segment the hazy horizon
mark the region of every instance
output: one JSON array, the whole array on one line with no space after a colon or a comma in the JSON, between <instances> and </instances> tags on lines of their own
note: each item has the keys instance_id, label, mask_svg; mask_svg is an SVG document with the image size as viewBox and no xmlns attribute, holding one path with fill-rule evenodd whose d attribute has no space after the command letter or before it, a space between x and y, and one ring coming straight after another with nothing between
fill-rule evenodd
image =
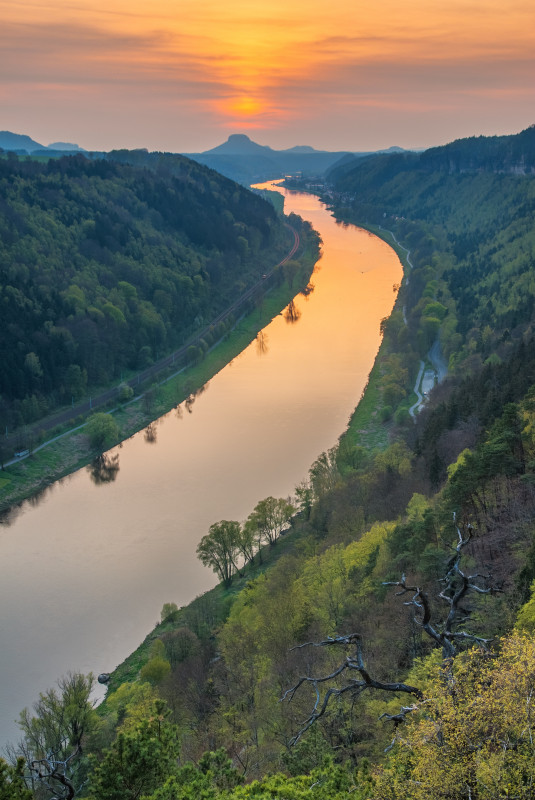
<instances>
[{"instance_id":1,"label":"hazy horizon","mask_svg":"<svg viewBox=\"0 0 535 800\"><path fill-rule=\"evenodd\" d=\"M135 149L137 148L126 148L122 145L93 149L86 146L81 142L46 142L40 141L29 131L14 131L10 130L9 133L25 135L45 147L51 147L55 144L72 145L88 152L108 152L118 149ZM449 143L457 139L476 136L491 136L512 135L522 132L519 130L483 134L475 132L462 137L455 136L454 138L424 146L405 146L404 150L417 152L433 147ZM229 133L225 138L202 150L186 150L182 149L168 150L161 148L151 148L141 145L137 149L146 149L152 152L171 152L177 154L197 154L208 152L219 145L224 144L230 136L245 133L238 130ZM244 134L256 144L269 147L276 152L289 150L293 147L310 146L308 141L296 142L292 145L272 146L256 138L249 133ZM343 148L335 150L320 146L313 147L318 152L359 152L354 148ZM401 145L393 144L388 146L373 148L372 152L376 150L384 151Z\"/></svg>"},{"instance_id":2,"label":"hazy horizon","mask_svg":"<svg viewBox=\"0 0 535 800\"><path fill-rule=\"evenodd\" d=\"M318 0L262 3L232 0L223 7L214 0L182 0L178 9L166 0L157 0L149 7L137 0L112 0L107 6L95 0L29 0L0 0L2 66L0 127L48 144L59 140L76 143L88 150L108 150L121 147L178 152L202 152L224 142L231 133L247 133L253 140L278 150L305 144L317 149L363 151L392 147L425 148L468 136L514 134L535 122L535 6L527 0L474 0L452 0L431 4L418 0L401 4L383 0L373 8L357 7L348 0L336 0L327 6Z\"/></svg>"}]
</instances>

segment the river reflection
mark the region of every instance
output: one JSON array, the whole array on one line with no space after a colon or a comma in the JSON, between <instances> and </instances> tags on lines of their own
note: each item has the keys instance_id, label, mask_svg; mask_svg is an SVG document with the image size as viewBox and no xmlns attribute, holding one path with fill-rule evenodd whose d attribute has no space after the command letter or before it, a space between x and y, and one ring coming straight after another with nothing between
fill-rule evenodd
<instances>
[{"instance_id":1,"label":"river reflection","mask_svg":"<svg viewBox=\"0 0 535 800\"><path fill-rule=\"evenodd\" d=\"M190 393L184 402L184 406L187 412L190 414L193 412L193 407L197 399L201 396L209 389L210 383L208 382L198 389Z\"/></svg>"},{"instance_id":2,"label":"river reflection","mask_svg":"<svg viewBox=\"0 0 535 800\"><path fill-rule=\"evenodd\" d=\"M286 308L283 313L284 318L288 324L294 324L299 321L301 317L301 313L299 309L293 299Z\"/></svg>"},{"instance_id":3,"label":"river reflection","mask_svg":"<svg viewBox=\"0 0 535 800\"><path fill-rule=\"evenodd\" d=\"M120 468L119 465L119 453L116 452L112 454L103 454L94 459L88 467L86 467L90 475L92 482L97 486L115 481Z\"/></svg>"},{"instance_id":4,"label":"river reflection","mask_svg":"<svg viewBox=\"0 0 535 800\"><path fill-rule=\"evenodd\" d=\"M144 433L144 437L146 442L150 444L155 444L157 441L157 423L153 422L146 427Z\"/></svg>"},{"instance_id":5,"label":"river reflection","mask_svg":"<svg viewBox=\"0 0 535 800\"><path fill-rule=\"evenodd\" d=\"M257 335L255 340L256 342L256 351L259 356L265 355L269 352L268 341L268 337L266 331L260 331Z\"/></svg>"},{"instance_id":6,"label":"river reflection","mask_svg":"<svg viewBox=\"0 0 535 800\"><path fill-rule=\"evenodd\" d=\"M287 497L305 477L315 458L335 444L364 388L380 341L380 320L389 314L395 297L391 287L401 279L401 268L396 254L380 240L351 226L340 227L316 197L285 192L286 211L300 214L318 230L324 243L320 266L313 275L314 292L295 299L301 315L298 324L289 324L281 313L244 352L210 381L210 391L191 385L188 399L156 423L148 434L143 431L109 452L100 465L81 470L38 497L38 504L25 503L0 530L0 606L2 613L0 676L0 743L18 736L13 719L66 671L109 672L136 648L157 621L164 603L184 604L215 584L214 574L200 564L195 553L198 542L213 523L223 519L244 520L259 501L268 496Z\"/></svg>"}]
</instances>

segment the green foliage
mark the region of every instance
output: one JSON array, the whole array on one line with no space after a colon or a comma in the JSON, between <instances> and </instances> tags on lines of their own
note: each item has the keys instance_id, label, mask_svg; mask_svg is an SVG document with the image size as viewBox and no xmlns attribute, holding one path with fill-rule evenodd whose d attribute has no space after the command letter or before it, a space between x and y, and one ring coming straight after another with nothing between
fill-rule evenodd
<instances>
[{"instance_id":1,"label":"green foliage","mask_svg":"<svg viewBox=\"0 0 535 800\"><path fill-rule=\"evenodd\" d=\"M493 657L475 648L467 653L457 656L452 665L439 665L426 688L426 699L398 736L399 743L388 764L379 774L372 797L378 800L441 798L452 800L476 796L482 800L510 797L528 800L532 795L535 755L532 733L531 700L535 683L535 648L531 638L514 634L502 641L499 654Z\"/></svg>"},{"instance_id":2,"label":"green foliage","mask_svg":"<svg viewBox=\"0 0 535 800\"><path fill-rule=\"evenodd\" d=\"M220 749L215 752L211 751L204 753L199 762L199 770L210 778L211 783L221 791L231 790L244 782L243 777L233 765L232 761L228 757L224 749Z\"/></svg>"},{"instance_id":3,"label":"green foliage","mask_svg":"<svg viewBox=\"0 0 535 800\"><path fill-rule=\"evenodd\" d=\"M256 536L259 546L263 541L273 546L287 526L292 516L295 512L295 508L289 501L282 498L277 499L271 496L259 502L249 516L247 521L250 529L256 531Z\"/></svg>"},{"instance_id":4,"label":"green foliage","mask_svg":"<svg viewBox=\"0 0 535 800\"><path fill-rule=\"evenodd\" d=\"M33 421L56 405L80 397L88 389L116 380L124 369L139 369L184 342L203 319L213 318L272 266L287 246L288 235L270 203L205 168L179 156L128 153L124 150L93 161L79 156L50 160L44 164L14 160L0 160L0 305L3 323L0 343L4 357L0 385L5 423L10 426ZM34 394L38 403L27 404Z\"/></svg>"},{"instance_id":5,"label":"green foliage","mask_svg":"<svg viewBox=\"0 0 535 800\"><path fill-rule=\"evenodd\" d=\"M90 417L85 427L85 432L88 437L91 447L101 451L109 447L117 442L119 437L119 427L112 415L101 412L97 412Z\"/></svg>"},{"instance_id":6,"label":"green foliage","mask_svg":"<svg viewBox=\"0 0 535 800\"><path fill-rule=\"evenodd\" d=\"M138 682L132 683L126 682L121 684L118 688L107 695L104 706L99 708L99 712L106 708L103 721L96 733L96 750L101 746L109 746L115 737L118 730L126 730L135 728L143 720L151 716L157 696L155 689L147 683Z\"/></svg>"},{"instance_id":7,"label":"green foliage","mask_svg":"<svg viewBox=\"0 0 535 800\"><path fill-rule=\"evenodd\" d=\"M393 408L388 405L386 405L381 408L380 415L380 417L381 421L386 422L390 420L392 416L393 412Z\"/></svg>"},{"instance_id":8,"label":"green foliage","mask_svg":"<svg viewBox=\"0 0 535 800\"><path fill-rule=\"evenodd\" d=\"M140 679L154 685L161 683L169 674L171 670L171 666L166 656L166 649L162 639L155 639L151 646L149 659L140 672Z\"/></svg>"},{"instance_id":9,"label":"green foliage","mask_svg":"<svg viewBox=\"0 0 535 800\"><path fill-rule=\"evenodd\" d=\"M240 558L246 563L253 563L256 551L262 561L262 544L267 543L272 546L285 531L296 509L287 499L268 497L257 504L242 527L239 522L223 520L210 526L209 533L202 538L197 548L197 555L204 565L212 568L226 587L230 585L235 574L240 571L239 562Z\"/></svg>"},{"instance_id":10,"label":"green foliage","mask_svg":"<svg viewBox=\"0 0 535 800\"><path fill-rule=\"evenodd\" d=\"M19 757L15 766L10 765L0 757L0 800L31 800L34 796L32 791L27 787L23 777L24 771L24 759Z\"/></svg>"},{"instance_id":11,"label":"green foliage","mask_svg":"<svg viewBox=\"0 0 535 800\"><path fill-rule=\"evenodd\" d=\"M520 609L517 616L516 627L519 631L533 636L535 632L535 580L531 586L531 597Z\"/></svg>"},{"instance_id":12,"label":"green foliage","mask_svg":"<svg viewBox=\"0 0 535 800\"><path fill-rule=\"evenodd\" d=\"M209 533L202 538L197 548L197 555L203 564L213 569L226 586L230 585L233 576L237 570L237 558L239 550L238 543L240 536L240 524L235 521L224 520L210 526Z\"/></svg>"},{"instance_id":13,"label":"green foliage","mask_svg":"<svg viewBox=\"0 0 535 800\"><path fill-rule=\"evenodd\" d=\"M338 467L338 448L334 447L322 453L314 463L309 471L310 483L316 499L320 498L336 486L340 479L340 473Z\"/></svg>"},{"instance_id":14,"label":"green foliage","mask_svg":"<svg viewBox=\"0 0 535 800\"><path fill-rule=\"evenodd\" d=\"M348 771L331 763L312 771L311 775L288 778L285 774L278 773L243 787L239 787L230 795L229 800L248 800L249 798L257 800L346 800L351 797L357 800L364 800L364 795L360 793Z\"/></svg>"},{"instance_id":15,"label":"green foliage","mask_svg":"<svg viewBox=\"0 0 535 800\"><path fill-rule=\"evenodd\" d=\"M54 753L57 758L65 757L81 746L83 738L97 722L90 698L94 680L91 674L87 676L77 673L70 673L58 681L58 690L50 689L40 694L39 699L33 706L33 713L27 708L20 714L19 723L23 736L26 750L32 754L34 758L41 758L50 753Z\"/></svg>"},{"instance_id":16,"label":"green foliage","mask_svg":"<svg viewBox=\"0 0 535 800\"><path fill-rule=\"evenodd\" d=\"M100 762L94 760L89 787L90 796L96 800L137 800L143 795L147 795L163 784L168 777L176 771L179 752L179 746L176 728L166 720L165 705L159 700L155 705L151 716L133 729L121 731Z\"/></svg>"},{"instance_id":17,"label":"green foliage","mask_svg":"<svg viewBox=\"0 0 535 800\"><path fill-rule=\"evenodd\" d=\"M48 786L51 793L63 791L63 787L68 784L76 791L85 779L86 767L83 751L85 740L97 729L97 718L90 697L95 682L91 673L87 676L77 673L70 673L58 681L58 690L50 689L40 695L39 700L35 702L31 711L26 708L20 713L19 724L22 734L22 739L16 749L16 754L23 757L30 770L35 762L44 765L33 771L33 777L39 785ZM53 762L57 762L57 767L52 771L49 765Z\"/></svg>"},{"instance_id":18,"label":"green foliage","mask_svg":"<svg viewBox=\"0 0 535 800\"><path fill-rule=\"evenodd\" d=\"M118 401L120 403L127 403L133 398L134 394L134 390L128 384L122 383L119 388Z\"/></svg>"},{"instance_id":19,"label":"green foliage","mask_svg":"<svg viewBox=\"0 0 535 800\"><path fill-rule=\"evenodd\" d=\"M178 607L176 603L172 602L168 603L164 603L161 612L161 622L165 621L168 617L174 614L178 611Z\"/></svg>"},{"instance_id":20,"label":"green foliage","mask_svg":"<svg viewBox=\"0 0 535 800\"><path fill-rule=\"evenodd\" d=\"M301 738L292 748L285 751L282 755L282 761L285 767L292 776L296 776L308 774L329 762L331 751L329 744L318 726L314 726L306 737Z\"/></svg>"}]
</instances>

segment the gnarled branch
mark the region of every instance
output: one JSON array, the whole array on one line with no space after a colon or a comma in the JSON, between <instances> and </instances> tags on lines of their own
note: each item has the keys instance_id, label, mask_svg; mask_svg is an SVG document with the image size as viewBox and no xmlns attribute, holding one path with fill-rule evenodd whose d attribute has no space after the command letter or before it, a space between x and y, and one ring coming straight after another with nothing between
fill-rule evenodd
<instances>
[{"instance_id":1,"label":"gnarled branch","mask_svg":"<svg viewBox=\"0 0 535 800\"><path fill-rule=\"evenodd\" d=\"M320 642L310 642L291 648L294 650L306 647L351 646L354 650L339 667L329 674L321 677L302 676L294 686L286 691L281 699L291 701L299 688L304 684L309 683L315 688L316 700L310 716L305 720L297 734L290 741L290 746L296 743L301 737L326 711L330 701L334 697L338 697L349 692L355 696L370 688L386 691L407 693L421 699L422 694L419 688L400 682L382 682L371 677L365 666L362 653L362 642L360 634L352 634L332 637ZM330 687L322 698L319 685L335 679L347 670L354 670L359 673L360 679L350 678L348 684L342 688Z\"/></svg>"},{"instance_id":2,"label":"gnarled branch","mask_svg":"<svg viewBox=\"0 0 535 800\"><path fill-rule=\"evenodd\" d=\"M440 624L433 624L431 606L428 595L421 587L408 585L404 573L399 581L386 581L382 585L398 587L397 597L410 593L413 597L403 604L415 608L414 620L436 644L440 646L445 660L453 658L457 652L457 642L470 641L486 648L491 640L463 631L453 630L461 615L466 613L459 604L470 591L480 594L497 594L501 588L487 586L489 575L465 575L460 566L463 550L470 542L474 532L471 525L467 525L462 533L454 512L453 517L457 533L457 543L454 548L454 553L447 563L444 579L445 587L437 596L450 606L445 621ZM335 636L319 642L309 642L296 646L292 650L310 647L324 647L341 646L352 649L343 662L327 676L301 676L295 685L286 691L281 699L291 701L299 689L305 684L310 684L315 690L316 698L312 711L290 743L295 744L301 737L326 711L333 697L339 697L347 693L356 696L371 688L389 692L407 693L422 701L423 695L419 688L400 682L382 682L371 677L363 661L361 636L357 633ZM348 684L339 688L331 685L322 696L321 686L336 679L349 671L357 671L359 678L348 677ZM403 707L397 715L382 714L381 718L392 720L396 726L405 720L406 714L417 709L418 705ZM483 585L475 581L485 581Z\"/></svg>"}]
</instances>

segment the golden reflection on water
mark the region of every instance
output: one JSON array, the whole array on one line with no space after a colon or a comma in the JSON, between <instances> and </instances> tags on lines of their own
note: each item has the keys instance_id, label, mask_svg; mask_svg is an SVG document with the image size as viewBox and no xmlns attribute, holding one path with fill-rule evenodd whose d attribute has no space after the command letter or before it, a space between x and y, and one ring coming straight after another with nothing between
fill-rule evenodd
<instances>
[{"instance_id":1,"label":"golden reflection on water","mask_svg":"<svg viewBox=\"0 0 535 800\"><path fill-rule=\"evenodd\" d=\"M17 646L4 648L0 671L0 685L11 687L0 737L17 735L10 721L67 670L110 671L148 634L165 602L185 603L215 583L215 576L197 561L195 548L212 523L222 519L243 520L262 497L291 495L318 455L335 444L363 390L380 342L380 320L389 314L396 296L391 287L402 278L398 257L385 243L363 230L337 224L315 196L284 192L286 212L294 211L311 221L323 239L323 254L312 277L314 291L298 296L244 351L205 387L150 427L122 444L119 469L118 448L44 495L38 507L27 504L1 529L0 606L3 610L4 640Z\"/></svg>"}]
</instances>

